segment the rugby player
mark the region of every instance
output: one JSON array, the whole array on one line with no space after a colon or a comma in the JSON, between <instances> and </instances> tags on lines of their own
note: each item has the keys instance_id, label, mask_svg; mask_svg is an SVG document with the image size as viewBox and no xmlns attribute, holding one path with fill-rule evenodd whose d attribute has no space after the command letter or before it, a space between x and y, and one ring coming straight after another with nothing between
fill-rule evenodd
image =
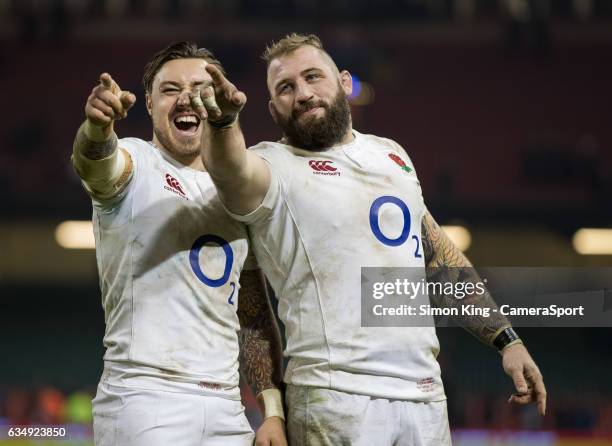
<instances>
[{"instance_id":1,"label":"rugby player","mask_svg":"<svg viewBox=\"0 0 612 446\"><path fill-rule=\"evenodd\" d=\"M93 404L95 445L134 446L252 445L255 436L246 418L239 391L239 355L244 377L254 388L266 416L257 434L257 445L286 446L280 391L281 377L280 336L266 295L264 279L249 251L246 226L228 217L200 157L204 123L191 104L200 100L199 90L212 81L205 69L208 64L222 67L209 51L189 42L179 42L159 51L146 66L143 80L147 110L153 122L152 141L128 138L118 139L114 131L114 122L125 117L137 98L121 88L108 73L104 73L85 103L86 119L77 132L71 160L92 200L96 252L106 325L104 369Z\"/></svg>"},{"instance_id":2,"label":"rugby player","mask_svg":"<svg viewBox=\"0 0 612 446\"><path fill-rule=\"evenodd\" d=\"M286 326L288 366L286 371L289 443L295 445L450 445L450 438L445 395L436 358L440 347L433 327L360 327L361 267L470 267L469 261L444 234L426 208L415 169L403 148L390 139L363 134L353 128L347 96L353 91L351 73L339 70L316 36L292 34L269 46L265 53L270 114L284 135L279 142L262 142L248 151L236 117L247 99L215 66L207 66L215 87L204 90L204 98L215 96L219 109L209 108L209 142L203 145L202 157L224 204L235 219L247 223L256 255L279 300L279 314ZM539 370L506 318L498 314L489 318L467 318L463 324L482 341L500 350L504 369L511 376L517 389L511 400L522 405L537 400L540 413L545 414L546 392ZM471 298L469 304L491 307L495 304L487 292L481 298Z\"/></svg>"}]
</instances>

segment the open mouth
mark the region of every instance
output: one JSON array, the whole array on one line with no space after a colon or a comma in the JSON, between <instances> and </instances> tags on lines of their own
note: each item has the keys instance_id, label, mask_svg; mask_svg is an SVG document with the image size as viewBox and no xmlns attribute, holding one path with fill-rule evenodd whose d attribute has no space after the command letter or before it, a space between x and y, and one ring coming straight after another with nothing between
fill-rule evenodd
<instances>
[{"instance_id":1,"label":"open mouth","mask_svg":"<svg viewBox=\"0 0 612 446\"><path fill-rule=\"evenodd\" d=\"M175 127L182 133L191 135L196 133L199 127L200 123L200 119L194 114L189 114L185 115L181 115L174 118L173 122Z\"/></svg>"}]
</instances>

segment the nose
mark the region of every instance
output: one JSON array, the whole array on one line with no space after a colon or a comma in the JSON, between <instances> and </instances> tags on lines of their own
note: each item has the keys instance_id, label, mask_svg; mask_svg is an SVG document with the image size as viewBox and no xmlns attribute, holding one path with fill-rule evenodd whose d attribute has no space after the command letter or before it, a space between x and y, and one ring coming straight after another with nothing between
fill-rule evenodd
<instances>
[{"instance_id":1,"label":"nose","mask_svg":"<svg viewBox=\"0 0 612 446\"><path fill-rule=\"evenodd\" d=\"M188 91L182 91L179 96L178 98L177 105L180 106L187 106L190 104L189 93Z\"/></svg>"},{"instance_id":2,"label":"nose","mask_svg":"<svg viewBox=\"0 0 612 446\"><path fill-rule=\"evenodd\" d=\"M314 96L312 91L308 83L301 81L296 84L296 101L301 104L305 103L311 100Z\"/></svg>"}]
</instances>

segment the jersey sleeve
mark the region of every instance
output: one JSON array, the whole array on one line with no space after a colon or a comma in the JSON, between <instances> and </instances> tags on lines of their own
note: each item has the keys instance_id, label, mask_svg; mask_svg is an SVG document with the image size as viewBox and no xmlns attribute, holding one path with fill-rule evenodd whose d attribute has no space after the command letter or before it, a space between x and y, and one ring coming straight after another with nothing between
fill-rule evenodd
<instances>
[{"instance_id":1,"label":"jersey sleeve","mask_svg":"<svg viewBox=\"0 0 612 446\"><path fill-rule=\"evenodd\" d=\"M252 248L251 240L250 235L247 237L248 243L248 250L246 258L243 265L242 270L259 270L260 268L257 260Z\"/></svg>"},{"instance_id":2,"label":"jersey sleeve","mask_svg":"<svg viewBox=\"0 0 612 446\"><path fill-rule=\"evenodd\" d=\"M263 200L256 209L245 215L236 214L231 212L226 208L227 213L233 218L248 225L264 221L272 215L281 206L283 198L283 192L282 181L278 169L282 167L283 160L282 153L278 153L273 147L268 150L264 149L267 147L263 143L248 150L254 150L267 164L269 168L271 177L269 187Z\"/></svg>"}]
</instances>

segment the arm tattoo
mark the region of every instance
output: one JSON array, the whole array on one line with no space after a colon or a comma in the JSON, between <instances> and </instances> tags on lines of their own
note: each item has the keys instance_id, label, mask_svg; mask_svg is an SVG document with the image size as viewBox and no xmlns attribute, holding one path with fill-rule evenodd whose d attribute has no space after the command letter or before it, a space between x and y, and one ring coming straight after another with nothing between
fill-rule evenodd
<instances>
[{"instance_id":1,"label":"arm tattoo","mask_svg":"<svg viewBox=\"0 0 612 446\"><path fill-rule=\"evenodd\" d=\"M240 349L240 366L243 376L250 385L256 395L269 388L281 388L282 382L282 348L279 330L266 292L265 280L261 272L257 271L242 271L240 280L241 284L237 311L241 328L239 335Z\"/></svg>"},{"instance_id":2,"label":"arm tattoo","mask_svg":"<svg viewBox=\"0 0 612 446\"><path fill-rule=\"evenodd\" d=\"M73 148L75 153L79 153L91 160L100 160L109 157L116 149L118 145L118 139L114 131L108 140L99 142L91 141L86 135L84 129L84 123L79 129L76 135Z\"/></svg>"},{"instance_id":3,"label":"arm tattoo","mask_svg":"<svg viewBox=\"0 0 612 446\"><path fill-rule=\"evenodd\" d=\"M435 221L427 211L422 221L422 241L425 258L427 280L433 282L470 282L475 283L480 282L480 277L468 259L453 243ZM488 291L482 294L475 293L467 293L463 299L458 299L451 295L441 294L431 294L430 298L433 304L440 307L458 307L460 316L453 317L455 321L487 345L492 345L495 338L503 329L512 326L507 318L498 312L490 311L489 317L461 315L461 307L465 305L472 305L485 308L497 309L497 305Z\"/></svg>"}]
</instances>

